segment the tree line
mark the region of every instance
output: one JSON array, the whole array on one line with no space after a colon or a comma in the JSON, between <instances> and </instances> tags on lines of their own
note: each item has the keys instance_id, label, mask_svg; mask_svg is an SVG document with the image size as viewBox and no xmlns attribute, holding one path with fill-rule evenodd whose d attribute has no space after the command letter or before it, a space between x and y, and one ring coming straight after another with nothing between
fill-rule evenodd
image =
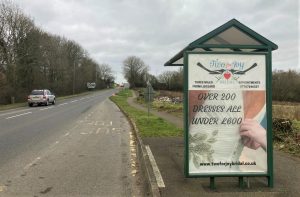
<instances>
[{"instance_id":1,"label":"tree line","mask_svg":"<svg viewBox=\"0 0 300 197\"><path fill-rule=\"evenodd\" d=\"M146 87L148 81L149 81L154 89L169 90L174 90L181 91L183 88L183 70L184 69L180 68L176 71L166 71L157 76L155 76L149 73L149 66L145 64L143 60L140 58L135 56L131 56L126 58L123 62L123 71L124 77L128 82L130 86L130 88L135 88Z\"/></svg>"},{"instance_id":2,"label":"tree line","mask_svg":"<svg viewBox=\"0 0 300 197\"><path fill-rule=\"evenodd\" d=\"M294 70L285 71L279 70L274 70L272 76L273 74L272 81L272 97L274 101L283 101L296 102L300 102L300 72L298 72Z\"/></svg>"},{"instance_id":3,"label":"tree line","mask_svg":"<svg viewBox=\"0 0 300 197\"><path fill-rule=\"evenodd\" d=\"M166 71L157 76L149 74L149 67L144 63L142 59L132 56L123 61L123 71L125 79L129 82L131 88L145 87L148 80L155 90L160 90L183 91L184 78L183 77L183 68L181 67L176 71ZM294 70L285 71L279 70L275 70L272 74L272 97L274 101L279 101L300 102L300 73Z\"/></svg>"},{"instance_id":4,"label":"tree line","mask_svg":"<svg viewBox=\"0 0 300 197\"><path fill-rule=\"evenodd\" d=\"M76 42L60 36L50 34L35 25L33 20L27 16L14 4L8 1L0 2L0 104L7 104L11 102L12 98L17 102L24 102L29 92L33 89L37 89L46 88L51 90L58 95L68 95L82 92L87 89L86 82L96 82L96 89L105 88L115 82L110 65L104 64L99 64L92 59L87 52Z\"/></svg>"}]
</instances>

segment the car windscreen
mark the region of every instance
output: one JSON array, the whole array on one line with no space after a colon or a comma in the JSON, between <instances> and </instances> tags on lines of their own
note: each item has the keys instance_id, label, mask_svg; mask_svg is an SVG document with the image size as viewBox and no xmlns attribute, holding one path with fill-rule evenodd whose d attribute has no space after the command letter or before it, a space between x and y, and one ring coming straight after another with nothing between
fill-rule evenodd
<instances>
[{"instance_id":1,"label":"car windscreen","mask_svg":"<svg viewBox=\"0 0 300 197\"><path fill-rule=\"evenodd\" d=\"M33 90L31 93L31 95L44 95L44 91L42 90Z\"/></svg>"}]
</instances>

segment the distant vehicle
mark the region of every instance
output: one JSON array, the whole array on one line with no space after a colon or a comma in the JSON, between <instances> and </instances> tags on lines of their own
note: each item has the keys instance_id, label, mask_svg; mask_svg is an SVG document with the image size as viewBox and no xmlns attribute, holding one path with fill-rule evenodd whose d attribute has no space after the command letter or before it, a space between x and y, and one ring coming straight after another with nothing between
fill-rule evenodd
<instances>
[{"instance_id":1,"label":"distant vehicle","mask_svg":"<svg viewBox=\"0 0 300 197\"><path fill-rule=\"evenodd\" d=\"M48 106L50 102L51 103L54 105L55 105L56 99L54 94L52 93L47 89L44 89L40 90L33 90L28 97L28 106L32 107L34 105L32 104L43 105L41 104Z\"/></svg>"},{"instance_id":2,"label":"distant vehicle","mask_svg":"<svg viewBox=\"0 0 300 197\"><path fill-rule=\"evenodd\" d=\"M87 86L87 88L90 89L95 89L96 85L96 83L94 82L89 83L88 81Z\"/></svg>"},{"instance_id":3,"label":"distant vehicle","mask_svg":"<svg viewBox=\"0 0 300 197\"><path fill-rule=\"evenodd\" d=\"M125 88L129 88L129 83L122 83L120 86L120 87Z\"/></svg>"}]
</instances>

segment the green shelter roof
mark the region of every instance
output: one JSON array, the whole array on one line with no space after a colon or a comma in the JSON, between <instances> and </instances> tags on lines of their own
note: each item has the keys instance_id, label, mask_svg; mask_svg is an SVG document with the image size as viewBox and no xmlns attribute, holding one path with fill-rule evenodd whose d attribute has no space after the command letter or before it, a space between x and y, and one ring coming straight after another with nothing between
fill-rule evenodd
<instances>
[{"instance_id":1,"label":"green shelter roof","mask_svg":"<svg viewBox=\"0 0 300 197\"><path fill-rule=\"evenodd\" d=\"M192 42L163 65L166 66L183 66L183 55L185 51L196 51L200 52L211 51L213 52L222 51L226 52L230 51L251 52L261 52L270 50L274 50L278 49L278 46L272 42L235 19L231 20L212 31Z\"/></svg>"}]
</instances>

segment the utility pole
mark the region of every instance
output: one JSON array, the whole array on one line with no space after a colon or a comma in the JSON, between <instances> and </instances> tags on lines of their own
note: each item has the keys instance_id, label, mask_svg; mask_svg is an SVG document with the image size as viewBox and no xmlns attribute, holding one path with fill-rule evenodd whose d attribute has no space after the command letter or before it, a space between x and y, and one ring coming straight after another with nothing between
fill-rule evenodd
<instances>
[{"instance_id":1,"label":"utility pole","mask_svg":"<svg viewBox=\"0 0 300 197\"><path fill-rule=\"evenodd\" d=\"M72 92L74 96L75 93L75 63L74 61L73 68L73 91Z\"/></svg>"}]
</instances>

